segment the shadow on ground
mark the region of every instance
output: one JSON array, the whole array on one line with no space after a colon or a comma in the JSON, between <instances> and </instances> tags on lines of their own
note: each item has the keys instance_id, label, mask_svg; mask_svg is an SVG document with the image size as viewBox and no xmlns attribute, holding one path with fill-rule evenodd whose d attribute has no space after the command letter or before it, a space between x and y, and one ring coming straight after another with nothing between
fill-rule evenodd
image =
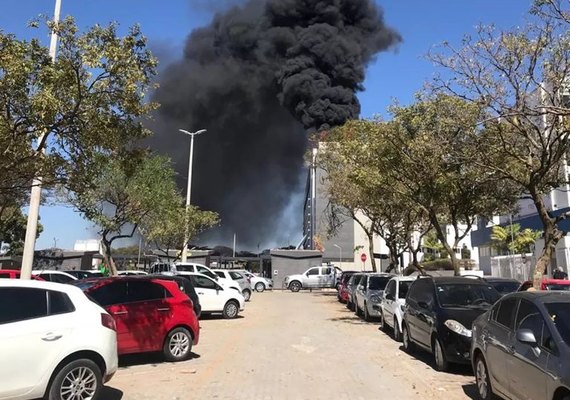
<instances>
[{"instance_id":1,"label":"shadow on ground","mask_svg":"<svg viewBox=\"0 0 570 400\"><path fill-rule=\"evenodd\" d=\"M164 358L163 353L138 353L136 354L125 355L119 357L119 367L124 369L128 369L130 367L140 365L150 365L155 368L161 364L169 363ZM200 358L200 355L192 352L189 360ZM107 400L106 396L101 398Z\"/></svg>"},{"instance_id":2,"label":"shadow on ground","mask_svg":"<svg viewBox=\"0 0 570 400\"><path fill-rule=\"evenodd\" d=\"M370 325L377 324L377 321L373 321L367 322L360 318L354 315L346 315L348 316L330 318L327 320L334 322L340 322L355 325Z\"/></svg>"},{"instance_id":3,"label":"shadow on ground","mask_svg":"<svg viewBox=\"0 0 570 400\"><path fill-rule=\"evenodd\" d=\"M412 353L407 353L410 357L419 361L429 366L435 370L435 360L433 355L427 352L416 350ZM449 370L447 373L452 375L467 376L473 376L472 367L469 365L454 364L450 364ZM400 346L401 351L405 352L404 347Z\"/></svg>"},{"instance_id":4,"label":"shadow on ground","mask_svg":"<svg viewBox=\"0 0 570 400\"><path fill-rule=\"evenodd\" d=\"M100 400L101 399L108 400L121 400L123 397L123 392L119 390L115 389L111 387L105 386L101 391L99 395Z\"/></svg>"},{"instance_id":5,"label":"shadow on ground","mask_svg":"<svg viewBox=\"0 0 570 400\"><path fill-rule=\"evenodd\" d=\"M480 399L479 398L476 384L468 384L462 386L464 392L466 396L467 396L471 399L476 400Z\"/></svg>"},{"instance_id":6,"label":"shadow on ground","mask_svg":"<svg viewBox=\"0 0 570 400\"><path fill-rule=\"evenodd\" d=\"M202 314L199 319L202 320L215 320L228 321L221 315L223 314ZM244 318L244 316L239 314L233 319L240 319Z\"/></svg>"}]
</instances>

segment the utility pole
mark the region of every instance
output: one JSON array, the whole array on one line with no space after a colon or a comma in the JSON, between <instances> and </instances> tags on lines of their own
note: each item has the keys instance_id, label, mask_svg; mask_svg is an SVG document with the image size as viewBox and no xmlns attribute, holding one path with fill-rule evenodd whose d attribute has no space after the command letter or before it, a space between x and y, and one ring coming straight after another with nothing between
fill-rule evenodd
<instances>
[{"instance_id":1,"label":"utility pole","mask_svg":"<svg viewBox=\"0 0 570 400\"><path fill-rule=\"evenodd\" d=\"M234 233L233 242L233 258L235 258L236 254L236 241L237 235L238 234Z\"/></svg>"},{"instance_id":2,"label":"utility pole","mask_svg":"<svg viewBox=\"0 0 570 400\"><path fill-rule=\"evenodd\" d=\"M32 184L25 239L22 261L21 272L21 279L31 279L31 274L34 256L40 205L41 200L42 180L39 171L33 180ZM55 0L54 21L54 27L51 33L49 53L53 63L55 63L58 37L57 31L57 27L60 18L61 4L61 0ZM49 134L49 132L44 132L38 141L41 143L45 135ZM41 153L45 152L42 148Z\"/></svg>"}]
</instances>

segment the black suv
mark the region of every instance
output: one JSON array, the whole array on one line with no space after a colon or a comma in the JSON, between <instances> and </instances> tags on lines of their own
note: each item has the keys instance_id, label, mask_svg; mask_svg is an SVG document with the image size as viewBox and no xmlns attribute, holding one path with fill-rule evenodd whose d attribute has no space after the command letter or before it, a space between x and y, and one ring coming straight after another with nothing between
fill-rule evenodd
<instances>
[{"instance_id":1,"label":"black suv","mask_svg":"<svg viewBox=\"0 0 570 400\"><path fill-rule=\"evenodd\" d=\"M481 280L457 277L435 277L427 276L418 278L411 286L407 295L402 329L403 347L408 352L412 352L416 346L435 354L436 368L441 371L447 370L450 363L470 364L471 328L474 320L490 308L501 296L492 285Z\"/></svg>"}]
</instances>

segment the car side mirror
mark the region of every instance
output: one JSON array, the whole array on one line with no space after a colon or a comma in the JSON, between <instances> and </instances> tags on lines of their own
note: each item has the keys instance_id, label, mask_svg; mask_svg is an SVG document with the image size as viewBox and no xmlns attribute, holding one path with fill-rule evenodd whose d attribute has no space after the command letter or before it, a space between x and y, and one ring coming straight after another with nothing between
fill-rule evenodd
<instances>
[{"instance_id":1,"label":"car side mirror","mask_svg":"<svg viewBox=\"0 0 570 400\"><path fill-rule=\"evenodd\" d=\"M387 294L385 295L387 296L385 296L387 300L389 300L394 301L395 299L393 294L389 293Z\"/></svg>"},{"instance_id":2,"label":"car side mirror","mask_svg":"<svg viewBox=\"0 0 570 400\"><path fill-rule=\"evenodd\" d=\"M537 346L537 342L536 338L534 334L531 330L527 329L519 329L516 333L516 337L519 342L529 345L533 347Z\"/></svg>"}]
</instances>

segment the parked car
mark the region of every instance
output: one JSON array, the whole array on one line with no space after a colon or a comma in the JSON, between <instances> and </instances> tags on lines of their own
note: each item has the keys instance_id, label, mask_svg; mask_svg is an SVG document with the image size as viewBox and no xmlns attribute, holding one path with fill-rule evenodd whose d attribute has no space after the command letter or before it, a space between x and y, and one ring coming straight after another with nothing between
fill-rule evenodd
<instances>
[{"instance_id":1,"label":"parked car","mask_svg":"<svg viewBox=\"0 0 570 400\"><path fill-rule=\"evenodd\" d=\"M71 398L96 399L102 388L103 384L111 379L118 367L116 326L112 317L103 309L88 299L81 290L73 286L54 283L25 280L0 280L0 398L5 399L23 400L39 398L50 400L58 400ZM75 395L71 397L61 395L65 390L73 390Z\"/></svg>"},{"instance_id":2,"label":"parked car","mask_svg":"<svg viewBox=\"0 0 570 400\"><path fill-rule=\"evenodd\" d=\"M540 290L557 291L565 291L570 290L570 280L550 279L542 279L541 286ZM521 291L526 291L533 286L533 281L525 281L518 290Z\"/></svg>"},{"instance_id":3,"label":"parked car","mask_svg":"<svg viewBox=\"0 0 570 400\"><path fill-rule=\"evenodd\" d=\"M273 289L273 280L269 278L258 276L248 271L244 270L237 270L235 271L243 274L250 279L251 287L255 289L258 292L262 292L268 289Z\"/></svg>"},{"instance_id":4,"label":"parked car","mask_svg":"<svg viewBox=\"0 0 570 400\"><path fill-rule=\"evenodd\" d=\"M0 270L0 279L20 279L21 271L19 270L13 270L3 269L5 270ZM42 277L34 275L31 276L32 280L45 281Z\"/></svg>"},{"instance_id":5,"label":"parked car","mask_svg":"<svg viewBox=\"0 0 570 400\"><path fill-rule=\"evenodd\" d=\"M363 316L364 320L369 321L372 317L376 318L380 316L380 312L372 307L375 305L379 305L381 301L385 287L392 277L393 275L382 273L370 273L363 276L360 281L354 292L355 311L358 316Z\"/></svg>"},{"instance_id":6,"label":"parked car","mask_svg":"<svg viewBox=\"0 0 570 400\"><path fill-rule=\"evenodd\" d=\"M64 271L68 274L73 276L77 279L85 279L95 277L101 277L105 276L99 271L83 270L67 270L69 271Z\"/></svg>"},{"instance_id":7,"label":"parked car","mask_svg":"<svg viewBox=\"0 0 570 400\"><path fill-rule=\"evenodd\" d=\"M118 271L118 275L121 276L139 276L148 275L148 273L144 271L136 270L124 270L122 271Z\"/></svg>"},{"instance_id":8,"label":"parked car","mask_svg":"<svg viewBox=\"0 0 570 400\"><path fill-rule=\"evenodd\" d=\"M168 279L129 277L113 277L98 279L93 278L80 281L76 283L87 295L104 308L114 317L117 325L118 349L119 355L148 352L161 351L166 359L170 361L179 361L188 359L191 355L192 345L198 345L200 331L197 317L193 309L193 304L187 295L180 290L177 282Z\"/></svg>"},{"instance_id":9,"label":"parked car","mask_svg":"<svg viewBox=\"0 0 570 400\"><path fill-rule=\"evenodd\" d=\"M418 278L410 287L407 295L402 330L403 347L407 352L411 352L418 347L434 354L437 370L446 371L449 367L449 363L470 363L471 329L473 320L486 311L500 298L500 294L492 286L484 281L461 277L433 277L427 276Z\"/></svg>"},{"instance_id":10,"label":"parked car","mask_svg":"<svg viewBox=\"0 0 570 400\"><path fill-rule=\"evenodd\" d=\"M78 279L77 278L67 273L67 272L51 270L32 270L32 275L40 277L46 281L58 283L70 283Z\"/></svg>"},{"instance_id":11,"label":"parked car","mask_svg":"<svg viewBox=\"0 0 570 400\"><path fill-rule=\"evenodd\" d=\"M239 284L241 291L242 295L243 295L246 302L250 300L252 292L252 288L249 279L240 273L232 270L216 269L212 271L220 278L228 280L233 281Z\"/></svg>"},{"instance_id":12,"label":"parked car","mask_svg":"<svg viewBox=\"0 0 570 400\"><path fill-rule=\"evenodd\" d=\"M185 273L184 276L191 280L200 300L202 314L222 313L223 317L227 319L232 319L237 317L240 311L244 310L245 300L241 293L231 288L223 287L214 280L207 276L197 273Z\"/></svg>"},{"instance_id":13,"label":"parked car","mask_svg":"<svg viewBox=\"0 0 570 400\"><path fill-rule=\"evenodd\" d=\"M347 303L348 299L348 297L347 284L350 278L357 271L343 271L340 278L338 287L337 296L339 302L343 303Z\"/></svg>"},{"instance_id":14,"label":"parked car","mask_svg":"<svg viewBox=\"0 0 570 400\"><path fill-rule=\"evenodd\" d=\"M484 277L484 281L490 284L503 296L510 293L516 292L519 288L521 284L518 280L510 278L488 277Z\"/></svg>"},{"instance_id":15,"label":"parked car","mask_svg":"<svg viewBox=\"0 0 570 400\"><path fill-rule=\"evenodd\" d=\"M211 269L202 264L194 263L185 263L179 262L175 264L175 266L172 273L180 275L199 273L209 277L219 283L221 286L233 289L241 293L242 289L240 285L232 279L221 278Z\"/></svg>"},{"instance_id":16,"label":"parked car","mask_svg":"<svg viewBox=\"0 0 570 400\"><path fill-rule=\"evenodd\" d=\"M479 397L484 400L491 400L495 394L507 399L517 400L528 399L545 399L566 400L570 399L570 294L563 292L520 292L505 296L490 310L476 319L473 325L473 337L471 351L472 364L474 369Z\"/></svg>"},{"instance_id":17,"label":"parked car","mask_svg":"<svg viewBox=\"0 0 570 400\"><path fill-rule=\"evenodd\" d=\"M147 271L151 274L159 274L167 272L167 273L171 273L175 272L175 266L173 263L163 262L155 262L149 267L149 271Z\"/></svg>"},{"instance_id":18,"label":"parked car","mask_svg":"<svg viewBox=\"0 0 570 400\"><path fill-rule=\"evenodd\" d=\"M402 341L402 329L405 301L408 291L412 284L417 278L411 277L398 276L390 279L383 293L380 304L375 304L372 308L380 310L380 328L385 331L389 329L392 329L394 339L397 341Z\"/></svg>"},{"instance_id":19,"label":"parked car","mask_svg":"<svg viewBox=\"0 0 570 400\"><path fill-rule=\"evenodd\" d=\"M354 311L356 310L355 303L354 294L357 287L360 281L365 274L366 273L354 273L349 279L346 287L348 300L347 298L347 306L350 310Z\"/></svg>"},{"instance_id":20,"label":"parked car","mask_svg":"<svg viewBox=\"0 0 570 400\"><path fill-rule=\"evenodd\" d=\"M179 275L174 275L170 276L161 274L155 275L134 275L141 279L149 278L150 279L154 279L171 280L177 282L180 290L188 296L192 302L194 311L197 317L200 318L201 314L201 306L199 298L193 285L191 280L187 276Z\"/></svg>"},{"instance_id":21,"label":"parked car","mask_svg":"<svg viewBox=\"0 0 570 400\"><path fill-rule=\"evenodd\" d=\"M340 275L343 271L333 266L319 266L310 268L302 274L297 274L284 277L284 287L289 289L293 292L297 292L302 289L317 288L335 288L337 283L337 275Z\"/></svg>"}]
</instances>

